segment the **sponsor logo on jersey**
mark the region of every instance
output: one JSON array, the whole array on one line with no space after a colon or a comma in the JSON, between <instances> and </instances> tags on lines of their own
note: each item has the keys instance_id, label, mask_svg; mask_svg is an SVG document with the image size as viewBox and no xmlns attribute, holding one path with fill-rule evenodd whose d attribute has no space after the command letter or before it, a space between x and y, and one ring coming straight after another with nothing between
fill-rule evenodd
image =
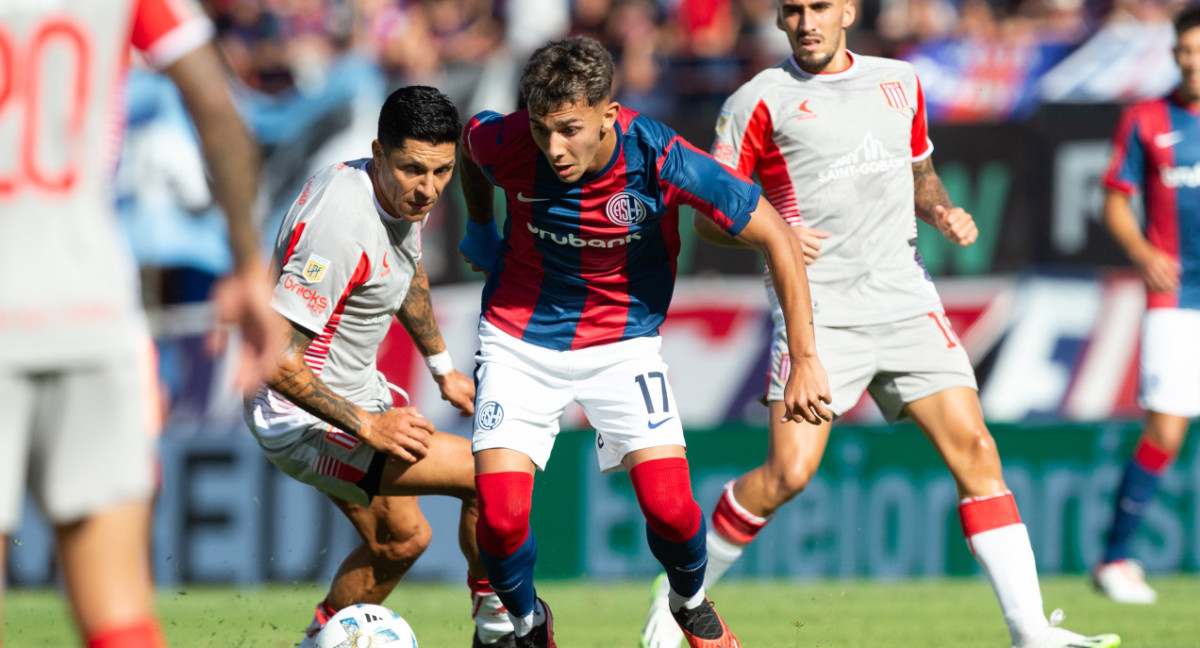
<instances>
[{"instance_id":1,"label":"sponsor logo on jersey","mask_svg":"<svg viewBox=\"0 0 1200 648\"><path fill-rule=\"evenodd\" d=\"M328 299L318 293L315 289L309 288L299 281L295 280L291 274L283 276L283 287L288 291L304 299L309 310L316 314L323 314L328 306Z\"/></svg>"},{"instance_id":2,"label":"sponsor logo on jersey","mask_svg":"<svg viewBox=\"0 0 1200 648\"><path fill-rule=\"evenodd\" d=\"M627 226L639 224L646 218L648 210L643 202L631 193L625 192L618 192L608 200L605 211L609 220L615 224L623 226Z\"/></svg>"},{"instance_id":3,"label":"sponsor logo on jersey","mask_svg":"<svg viewBox=\"0 0 1200 648\"><path fill-rule=\"evenodd\" d=\"M727 127L731 116L731 112L722 110L720 113L716 125L716 133L719 135L723 133Z\"/></svg>"},{"instance_id":4,"label":"sponsor logo on jersey","mask_svg":"<svg viewBox=\"0 0 1200 648\"><path fill-rule=\"evenodd\" d=\"M817 118L818 116L809 106L809 100L805 99L798 107L799 113L798 120L804 120Z\"/></svg>"},{"instance_id":5,"label":"sponsor logo on jersey","mask_svg":"<svg viewBox=\"0 0 1200 648\"><path fill-rule=\"evenodd\" d=\"M822 183L851 178L856 176L877 174L891 171L911 164L911 160L905 157L892 154L886 148L872 133L868 132L860 144L852 151L836 159L828 169L818 174L818 180Z\"/></svg>"},{"instance_id":6,"label":"sponsor logo on jersey","mask_svg":"<svg viewBox=\"0 0 1200 648\"><path fill-rule=\"evenodd\" d=\"M308 283L313 284L318 283L322 280L330 262L317 255L313 254L308 258L303 271L303 275Z\"/></svg>"},{"instance_id":7,"label":"sponsor logo on jersey","mask_svg":"<svg viewBox=\"0 0 1200 648\"><path fill-rule=\"evenodd\" d=\"M718 141L715 145L713 155L716 160L728 165L733 166L735 154L735 150L732 144L725 142Z\"/></svg>"},{"instance_id":8,"label":"sponsor logo on jersey","mask_svg":"<svg viewBox=\"0 0 1200 648\"><path fill-rule=\"evenodd\" d=\"M1169 188L1195 188L1200 187L1200 162L1194 165L1179 167L1160 167L1160 177L1163 184Z\"/></svg>"},{"instance_id":9,"label":"sponsor logo on jersey","mask_svg":"<svg viewBox=\"0 0 1200 648\"><path fill-rule=\"evenodd\" d=\"M380 278L385 277L390 274L391 270L387 260L387 252L385 249L382 261L382 268L380 274L379 273Z\"/></svg>"},{"instance_id":10,"label":"sponsor logo on jersey","mask_svg":"<svg viewBox=\"0 0 1200 648\"><path fill-rule=\"evenodd\" d=\"M315 180L315 176L308 179L297 201L297 205L302 206L306 204Z\"/></svg>"},{"instance_id":11,"label":"sponsor logo on jersey","mask_svg":"<svg viewBox=\"0 0 1200 648\"><path fill-rule=\"evenodd\" d=\"M550 198L544 198L528 197L524 196L523 192L518 191L517 198L518 202L527 203L546 201Z\"/></svg>"},{"instance_id":12,"label":"sponsor logo on jersey","mask_svg":"<svg viewBox=\"0 0 1200 648\"><path fill-rule=\"evenodd\" d=\"M1158 148L1170 148L1183 141L1184 137L1183 133L1179 131L1169 131L1171 132L1157 134L1153 139L1154 145Z\"/></svg>"},{"instance_id":13,"label":"sponsor logo on jersey","mask_svg":"<svg viewBox=\"0 0 1200 648\"><path fill-rule=\"evenodd\" d=\"M570 246L580 248L586 247L605 248L611 248L627 244L635 240L641 240L640 233L636 232L613 238L600 238L584 239L577 236L572 232L565 234L557 234L545 229L539 228L529 222L527 226L530 232L536 235L539 239L549 241L559 245Z\"/></svg>"},{"instance_id":14,"label":"sponsor logo on jersey","mask_svg":"<svg viewBox=\"0 0 1200 648\"><path fill-rule=\"evenodd\" d=\"M890 107L897 109L907 109L909 104L901 82L881 82L879 85Z\"/></svg>"},{"instance_id":15,"label":"sponsor logo on jersey","mask_svg":"<svg viewBox=\"0 0 1200 648\"><path fill-rule=\"evenodd\" d=\"M499 426L503 420L504 416L504 412L502 407L498 402L492 401L488 401L480 406L477 415L477 425L484 430L492 430Z\"/></svg>"}]
</instances>

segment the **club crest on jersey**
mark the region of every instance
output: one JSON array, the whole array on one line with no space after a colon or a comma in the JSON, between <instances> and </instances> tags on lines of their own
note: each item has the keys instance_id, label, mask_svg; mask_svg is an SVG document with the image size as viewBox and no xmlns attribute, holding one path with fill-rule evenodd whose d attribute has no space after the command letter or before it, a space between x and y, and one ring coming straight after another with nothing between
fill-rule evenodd
<instances>
[{"instance_id":1,"label":"club crest on jersey","mask_svg":"<svg viewBox=\"0 0 1200 648\"><path fill-rule=\"evenodd\" d=\"M504 412L502 407L497 401L488 401L480 406L477 412L477 423L479 427L484 430L492 430L499 426L504 417Z\"/></svg>"},{"instance_id":2,"label":"club crest on jersey","mask_svg":"<svg viewBox=\"0 0 1200 648\"><path fill-rule=\"evenodd\" d=\"M608 201L605 209L608 219L615 224L622 226L627 226L639 224L645 219L648 211L644 203L630 192L619 192L611 197Z\"/></svg>"},{"instance_id":3,"label":"club crest on jersey","mask_svg":"<svg viewBox=\"0 0 1200 648\"><path fill-rule=\"evenodd\" d=\"M308 258L303 271L303 275L308 283L317 283L322 280L329 264L329 261L317 255L313 254Z\"/></svg>"},{"instance_id":4,"label":"club crest on jersey","mask_svg":"<svg viewBox=\"0 0 1200 648\"><path fill-rule=\"evenodd\" d=\"M890 107L897 109L906 109L909 105L907 98L901 83L893 81L881 83L879 85Z\"/></svg>"}]
</instances>

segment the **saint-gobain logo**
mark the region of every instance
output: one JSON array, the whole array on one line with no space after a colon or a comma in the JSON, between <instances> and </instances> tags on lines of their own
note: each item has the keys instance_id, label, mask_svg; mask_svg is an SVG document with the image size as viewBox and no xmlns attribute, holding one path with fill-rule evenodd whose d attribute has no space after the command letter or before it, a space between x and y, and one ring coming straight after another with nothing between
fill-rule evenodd
<instances>
[{"instance_id":1,"label":"saint-gobain logo","mask_svg":"<svg viewBox=\"0 0 1200 648\"><path fill-rule=\"evenodd\" d=\"M606 206L606 214L609 220L618 225L627 226L641 223L647 216L647 208L638 198L627 192L619 192L610 198Z\"/></svg>"},{"instance_id":2,"label":"saint-gobain logo","mask_svg":"<svg viewBox=\"0 0 1200 648\"><path fill-rule=\"evenodd\" d=\"M504 417L504 411L500 404L494 401L488 401L479 408L477 415L478 424L481 429L488 430L496 429L502 421Z\"/></svg>"}]
</instances>

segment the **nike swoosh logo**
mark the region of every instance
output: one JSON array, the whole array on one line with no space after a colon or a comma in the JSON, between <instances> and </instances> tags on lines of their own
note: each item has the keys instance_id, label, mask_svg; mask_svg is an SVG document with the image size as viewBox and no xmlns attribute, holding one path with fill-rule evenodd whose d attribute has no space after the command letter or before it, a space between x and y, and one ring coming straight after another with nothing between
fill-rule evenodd
<instances>
[{"instance_id":1,"label":"nike swoosh logo","mask_svg":"<svg viewBox=\"0 0 1200 648\"><path fill-rule=\"evenodd\" d=\"M517 198L519 202L528 203L546 201L550 198L528 198L524 196L522 192L518 192Z\"/></svg>"},{"instance_id":2,"label":"nike swoosh logo","mask_svg":"<svg viewBox=\"0 0 1200 648\"><path fill-rule=\"evenodd\" d=\"M652 421L648 422L648 429L655 429L661 426L674 418L676 418L672 416L657 422Z\"/></svg>"},{"instance_id":3,"label":"nike swoosh logo","mask_svg":"<svg viewBox=\"0 0 1200 648\"><path fill-rule=\"evenodd\" d=\"M1183 141L1184 137L1182 133L1178 131L1170 131L1172 132L1163 133L1155 136L1153 142L1159 148L1169 148Z\"/></svg>"}]
</instances>

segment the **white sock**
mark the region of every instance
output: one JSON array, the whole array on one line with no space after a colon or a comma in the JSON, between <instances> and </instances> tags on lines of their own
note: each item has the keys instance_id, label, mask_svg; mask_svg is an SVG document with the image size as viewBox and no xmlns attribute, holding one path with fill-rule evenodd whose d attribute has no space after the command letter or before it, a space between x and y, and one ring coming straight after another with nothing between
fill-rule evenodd
<instances>
[{"instance_id":1,"label":"white sock","mask_svg":"<svg viewBox=\"0 0 1200 648\"><path fill-rule=\"evenodd\" d=\"M534 610L530 613L522 617L518 617L510 613L509 615L512 620L515 633L517 637L523 637L529 634L533 628L546 622L546 616L545 611L540 601L535 601Z\"/></svg>"},{"instance_id":2,"label":"white sock","mask_svg":"<svg viewBox=\"0 0 1200 648\"><path fill-rule=\"evenodd\" d=\"M668 602L670 610L674 612L683 609L693 609L702 604L706 595L703 585L694 596L686 597L676 593L673 589L669 589L668 596Z\"/></svg>"},{"instance_id":3,"label":"white sock","mask_svg":"<svg viewBox=\"0 0 1200 648\"><path fill-rule=\"evenodd\" d=\"M740 545L727 540L714 530L710 529L707 533L706 540L708 559L704 581L704 588L709 588L715 584L740 557L745 549L745 545Z\"/></svg>"},{"instance_id":4,"label":"white sock","mask_svg":"<svg viewBox=\"0 0 1200 648\"><path fill-rule=\"evenodd\" d=\"M968 543L992 586L1000 605L1014 645L1021 646L1034 634L1048 626L1044 611L1034 556L1026 526L1019 523L1005 526L978 533L968 538Z\"/></svg>"}]
</instances>

